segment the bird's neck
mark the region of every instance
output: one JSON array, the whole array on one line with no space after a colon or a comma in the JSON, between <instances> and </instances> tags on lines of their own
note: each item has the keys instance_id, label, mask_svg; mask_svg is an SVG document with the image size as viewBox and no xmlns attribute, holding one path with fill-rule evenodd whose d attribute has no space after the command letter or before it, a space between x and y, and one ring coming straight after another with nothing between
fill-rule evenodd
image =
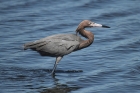
<instances>
[{"instance_id":1,"label":"bird's neck","mask_svg":"<svg viewBox=\"0 0 140 93\"><path fill-rule=\"evenodd\" d=\"M84 37L88 39L86 40L84 40L80 42L79 49L81 49L89 46L93 43L94 39L94 34L91 32L84 29L79 29L78 33L79 31L79 35L80 34Z\"/></svg>"}]
</instances>

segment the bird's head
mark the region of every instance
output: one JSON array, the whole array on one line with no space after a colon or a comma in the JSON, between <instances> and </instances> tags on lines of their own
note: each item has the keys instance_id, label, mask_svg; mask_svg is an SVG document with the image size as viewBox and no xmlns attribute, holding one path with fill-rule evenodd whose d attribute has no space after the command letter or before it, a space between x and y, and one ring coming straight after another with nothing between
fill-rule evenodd
<instances>
[{"instance_id":1,"label":"bird's head","mask_svg":"<svg viewBox=\"0 0 140 93\"><path fill-rule=\"evenodd\" d=\"M89 20L83 20L79 25L76 30L76 32L78 32L83 29L87 27L97 27L110 28L110 27L105 25L99 24L96 23Z\"/></svg>"}]
</instances>

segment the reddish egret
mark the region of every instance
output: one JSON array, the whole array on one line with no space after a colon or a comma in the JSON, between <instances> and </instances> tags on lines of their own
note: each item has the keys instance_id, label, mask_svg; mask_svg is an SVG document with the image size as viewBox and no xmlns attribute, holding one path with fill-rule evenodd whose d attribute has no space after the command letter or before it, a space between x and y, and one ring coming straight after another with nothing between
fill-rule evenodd
<instances>
[{"instance_id":1,"label":"reddish egret","mask_svg":"<svg viewBox=\"0 0 140 93\"><path fill-rule=\"evenodd\" d=\"M24 44L24 48L25 50L27 49L31 49L38 52L39 53L43 56L47 56L56 57L56 59L53 69L51 73L53 75L55 74L55 70L57 66L57 65L59 62L63 57L63 56L75 51L85 48L89 46L93 43L94 38L94 34L91 32L84 29L87 27L101 27L110 28L110 27L103 25L92 22L88 20L83 20L85 21L82 21L79 25L76 30L76 34L59 34L46 37L39 40L37 40L33 42L31 42ZM78 35L78 33L82 35L84 37L88 39L86 40L81 39Z\"/></svg>"}]
</instances>

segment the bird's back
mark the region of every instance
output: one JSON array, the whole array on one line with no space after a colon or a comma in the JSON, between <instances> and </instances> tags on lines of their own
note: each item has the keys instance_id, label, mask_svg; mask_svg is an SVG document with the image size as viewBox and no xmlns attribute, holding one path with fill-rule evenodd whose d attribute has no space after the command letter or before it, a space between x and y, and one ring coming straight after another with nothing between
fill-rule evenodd
<instances>
[{"instance_id":1,"label":"bird's back","mask_svg":"<svg viewBox=\"0 0 140 93\"><path fill-rule=\"evenodd\" d=\"M56 34L58 35L54 35L43 38L39 40L33 41L35 42L31 42L24 44L24 49L29 49L29 48L33 50L37 51L43 56L62 56L70 53L76 50L77 50L78 46L79 46L80 42L82 39L78 36L74 34Z\"/></svg>"}]
</instances>

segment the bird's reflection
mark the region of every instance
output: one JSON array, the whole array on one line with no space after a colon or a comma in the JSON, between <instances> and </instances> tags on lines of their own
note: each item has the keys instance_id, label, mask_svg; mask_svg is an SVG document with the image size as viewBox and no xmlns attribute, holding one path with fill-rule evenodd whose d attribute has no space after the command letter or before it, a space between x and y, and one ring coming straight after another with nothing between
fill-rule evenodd
<instances>
[{"instance_id":1,"label":"bird's reflection","mask_svg":"<svg viewBox=\"0 0 140 93\"><path fill-rule=\"evenodd\" d=\"M55 86L51 88L47 88L41 91L40 93L67 93L75 90L80 89L80 87L73 85L75 86L70 86L66 84L62 84L58 81L60 80L56 78L58 76L54 75L53 74L52 78L54 82L54 84Z\"/></svg>"}]
</instances>

